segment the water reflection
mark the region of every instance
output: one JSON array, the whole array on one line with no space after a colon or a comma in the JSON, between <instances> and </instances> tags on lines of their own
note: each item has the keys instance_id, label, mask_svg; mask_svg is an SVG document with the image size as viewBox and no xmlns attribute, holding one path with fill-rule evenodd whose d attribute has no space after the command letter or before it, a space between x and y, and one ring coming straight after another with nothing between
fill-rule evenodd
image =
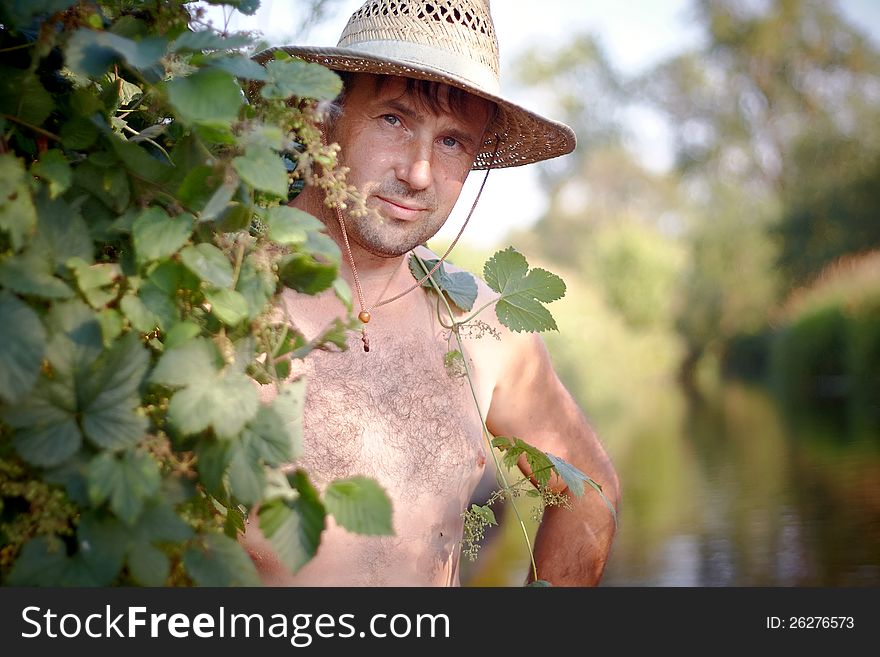
<instances>
[{"instance_id":1,"label":"water reflection","mask_svg":"<svg viewBox=\"0 0 880 657\"><path fill-rule=\"evenodd\" d=\"M854 414L819 408L784 411L765 390L739 385L727 385L711 399L688 403L682 393L668 392L636 416L600 426L625 488L621 508L621 529L603 581L603 586L880 586L880 431L877 422L853 421ZM507 524L489 543L478 562L463 569L464 585L520 585L527 566L521 539Z\"/></svg>"}]
</instances>

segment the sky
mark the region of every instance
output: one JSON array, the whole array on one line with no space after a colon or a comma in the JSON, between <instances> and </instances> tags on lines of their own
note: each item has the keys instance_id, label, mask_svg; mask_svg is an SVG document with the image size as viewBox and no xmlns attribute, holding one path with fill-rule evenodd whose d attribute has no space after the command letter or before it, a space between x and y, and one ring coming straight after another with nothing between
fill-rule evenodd
<instances>
[{"instance_id":1,"label":"sky","mask_svg":"<svg viewBox=\"0 0 880 657\"><path fill-rule=\"evenodd\" d=\"M523 90L515 87L505 75L518 55L530 46L545 44L551 48L561 45L568 36L578 33L597 34L614 67L623 74L635 74L647 70L657 62L673 54L700 46L702 33L694 21L691 0L518 0L492 0L491 9L500 48L502 89L507 98L553 119L553 108L541 106ZM539 219L546 206L546 197L539 187L535 173L536 165L491 171L481 199L462 240L479 247L502 246L501 241L510 228L528 228ZM321 23L301 35L296 13L302 3L297 0L261 0L261 7L253 17L233 14L229 26L232 30L258 30L271 45L292 44L334 46L351 13L361 5L364 0L339 0ZM631 113L632 128L639 141L633 145L648 168L662 172L671 165L670 133L659 116L646 110ZM873 38L880 46L880 0L838 0L838 6L851 22ZM451 239L458 232L483 177L475 172L468 180L458 205L440 233L439 238ZM221 13L215 11L211 15L216 23L222 20ZM766 0L742 0L749 4L759 4Z\"/></svg>"}]
</instances>

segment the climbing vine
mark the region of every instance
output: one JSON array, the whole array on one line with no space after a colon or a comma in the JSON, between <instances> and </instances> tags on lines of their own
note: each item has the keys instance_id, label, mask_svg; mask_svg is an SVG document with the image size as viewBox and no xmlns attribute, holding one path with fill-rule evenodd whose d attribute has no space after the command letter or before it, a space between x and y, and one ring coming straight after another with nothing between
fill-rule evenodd
<instances>
[{"instance_id":1,"label":"climbing vine","mask_svg":"<svg viewBox=\"0 0 880 657\"><path fill-rule=\"evenodd\" d=\"M303 470L285 474L280 466L295 460L301 449L302 382L287 382L292 360L305 358L313 349L344 348L347 323L338 320L311 342L274 311L284 286L312 295L330 289L349 296L337 274L341 254L318 220L285 204L306 179L323 187L331 198L357 203L336 160L336 147L320 143L315 101L289 106L288 97L329 102L341 91L340 78L326 69L281 55L261 66L247 56L259 45L250 34L231 34L208 25L198 9L181 2L36 0L3 4L0 16L0 372L0 579L5 584L86 585L227 585L259 583L253 564L235 538L258 503L260 526L289 568L297 569L314 555L328 514L352 532L390 534L390 502L375 481L358 478L334 482L319 496ZM273 403L261 404L255 380L277 388ZM255 0L223 2L248 14L256 9Z\"/></svg>"}]
</instances>

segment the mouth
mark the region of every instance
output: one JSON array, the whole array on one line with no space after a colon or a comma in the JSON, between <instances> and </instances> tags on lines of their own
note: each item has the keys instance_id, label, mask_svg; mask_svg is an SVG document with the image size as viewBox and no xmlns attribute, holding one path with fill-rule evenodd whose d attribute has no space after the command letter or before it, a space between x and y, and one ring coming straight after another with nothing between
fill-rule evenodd
<instances>
[{"instance_id":1,"label":"mouth","mask_svg":"<svg viewBox=\"0 0 880 657\"><path fill-rule=\"evenodd\" d=\"M375 196L379 203L381 213L391 218L406 221L412 221L418 219L428 208L406 201L380 196Z\"/></svg>"}]
</instances>

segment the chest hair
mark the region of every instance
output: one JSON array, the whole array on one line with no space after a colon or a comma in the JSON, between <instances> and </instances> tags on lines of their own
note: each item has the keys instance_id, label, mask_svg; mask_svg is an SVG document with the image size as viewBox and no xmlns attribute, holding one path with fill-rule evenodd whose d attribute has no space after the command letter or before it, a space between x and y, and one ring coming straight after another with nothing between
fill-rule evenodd
<instances>
[{"instance_id":1,"label":"chest hair","mask_svg":"<svg viewBox=\"0 0 880 657\"><path fill-rule=\"evenodd\" d=\"M443 364L446 342L423 336L385 337L368 353L363 353L358 337L354 337L347 353L314 352L305 362L304 369L307 377L304 422L304 454L301 462L316 482L322 486L334 479L357 475L373 476L384 486L412 501L426 495L447 497L451 492L458 498L479 475L486 457L480 423L466 378L450 378Z\"/></svg>"}]
</instances>

